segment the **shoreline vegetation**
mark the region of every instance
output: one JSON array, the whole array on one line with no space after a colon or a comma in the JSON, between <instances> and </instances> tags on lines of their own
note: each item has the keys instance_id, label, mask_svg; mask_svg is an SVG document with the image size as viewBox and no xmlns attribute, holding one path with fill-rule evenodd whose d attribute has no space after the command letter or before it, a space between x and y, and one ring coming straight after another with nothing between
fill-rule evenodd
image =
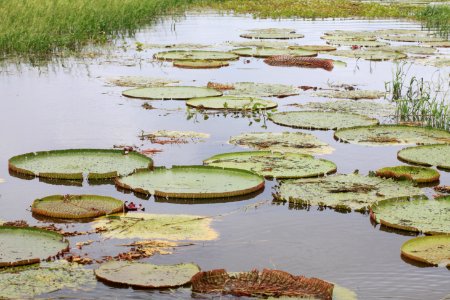
<instances>
[{"instance_id":1,"label":"shoreline vegetation","mask_svg":"<svg viewBox=\"0 0 450 300\"><path fill-rule=\"evenodd\" d=\"M423 6L403 4L404 3L387 5L349 0L95 0L0 0L0 57L19 56L50 56L66 51L77 51L89 44L102 44L116 38L132 35L143 26L151 24L166 15L178 15L190 9L201 10L215 10L226 13L231 12L238 14L252 14L257 18L309 18L313 19L328 18L404 18L421 21L425 27L438 31L441 35L448 36L450 24L450 5Z\"/></svg>"}]
</instances>

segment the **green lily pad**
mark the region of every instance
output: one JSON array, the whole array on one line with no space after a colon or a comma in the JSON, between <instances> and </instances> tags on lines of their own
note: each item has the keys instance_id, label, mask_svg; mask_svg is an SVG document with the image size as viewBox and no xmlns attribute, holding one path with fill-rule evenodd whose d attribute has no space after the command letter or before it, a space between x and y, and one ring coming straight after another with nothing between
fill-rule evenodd
<instances>
[{"instance_id":1,"label":"green lily pad","mask_svg":"<svg viewBox=\"0 0 450 300\"><path fill-rule=\"evenodd\" d=\"M336 51L329 52L329 54L335 56L339 56L351 58L358 58L368 60L377 61L392 60L403 59L407 57L407 55L403 53L375 50L338 50Z\"/></svg>"},{"instance_id":2,"label":"green lily pad","mask_svg":"<svg viewBox=\"0 0 450 300\"><path fill-rule=\"evenodd\" d=\"M437 266L445 266L450 267L450 235L440 235L436 236L427 236L414 238L404 243L401 248L401 254L406 257L413 260L425 263L430 265Z\"/></svg>"},{"instance_id":3,"label":"green lily pad","mask_svg":"<svg viewBox=\"0 0 450 300\"><path fill-rule=\"evenodd\" d=\"M325 111L335 112L352 113L370 116L374 117L375 116L381 117L390 116L395 114L395 107L390 104L383 104L375 102L369 101L338 100L340 101L314 102L309 102L305 104L295 105L298 107L306 110Z\"/></svg>"},{"instance_id":4,"label":"green lily pad","mask_svg":"<svg viewBox=\"0 0 450 300\"><path fill-rule=\"evenodd\" d=\"M383 29L381 30L377 30L372 33L378 36L395 35L422 36L427 36L430 34L426 31L417 30L409 29Z\"/></svg>"},{"instance_id":5,"label":"green lily pad","mask_svg":"<svg viewBox=\"0 0 450 300\"><path fill-rule=\"evenodd\" d=\"M221 96L222 92L212 89L203 87L185 86L171 86L169 87L158 87L142 88L127 90L122 92L123 95L128 97L155 100L187 100L192 98L205 97L212 97Z\"/></svg>"},{"instance_id":6,"label":"green lily pad","mask_svg":"<svg viewBox=\"0 0 450 300\"><path fill-rule=\"evenodd\" d=\"M158 239L174 241L185 240L195 241L206 240L215 240L218 236L217 232L212 229L210 225L212 219L208 217L192 215L175 215L155 214L133 213L124 215L120 214L115 215L111 215L97 219L94 225L95 228L101 228L101 235L107 238L124 239L131 239L136 238L145 240Z\"/></svg>"},{"instance_id":7,"label":"green lily pad","mask_svg":"<svg viewBox=\"0 0 450 300\"><path fill-rule=\"evenodd\" d=\"M442 42L447 41L446 39L432 36L418 35L382 35L384 36L379 36L383 39L391 41L402 42Z\"/></svg>"},{"instance_id":8,"label":"green lily pad","mask_svg":"<svg viewBox=\"0 0 450 300\"><path fill-rule=\"evenodd\" d=\"M230 64L226 61L206 60L179 60L181 61L174 60L173 62L173 66L181 68L194 69L204 69L219 68L227 66Z\"/></svg>"},{"instance_id":9,"label":"green lily pad","mask_svg":"<svg viewBox=\"0 0 450 300\"><path fill-rule=\"evenodd\" d=\"M0 226L0 268L3 267L18 266L37 263L41 260L55 255L69 247L68 242L63 239L63 236L57 233L41 229L26 227L20 227Z\"/></svg>"},{"instance_id":10,"label":"green lily pad","mask_svg":"<svg viewBox=\"0 0 450 300\"><path fill-rule=\"evenodd\" d=\"M346 90L344 91L333 91L319 92L315 93L315 96L332 98L345 99L359 100L360 99L378 99L384 96L385 94L386 93L380 91L374 90Z\"/></svg>"},{"instance_id":11,"label":"green lily pad","mask_svg":"<svg viewBox=\"0 0 450 300\"><path fill-rule=\"evenodd\" d=\"M183 131L163 130L160 130L149 133L143 133L142 135L143 137L152 138L160 138L179 139L206 139L210 137L210 134L206 133L190 131Z\"/></svg>"},{"instance_id":12,"label":"green lily pad","mask_svg":"<svg viewBox=\"0 0 450 300\"><path fill-rule=\"evenodd\" d=\"M288 48L292 50L296 50L300 49L305 50L319 52L325 52L332 51L336 50L336 47L328 45L296 45L294 46L289 46Z\"/></svg>"},{"instance_id":13,"label":"green lily pad","mask_svg":"<svg viewBox=\"0 0 450 300\"><path fill-rule=\"evenodd\" d=\"M319 155L322 154L328 154L332 153L334 149L327 144L319 140L313 135L300 132L282 132L278 133L268 132L256 132L252 133L244 133L240 135L231 137L229 142L232 144L253 148L259 150L265 150L273 152L288 153L295 153Z\"/></svg>"},{"instance_id":14,"label":"green lily pad","mask_svg":"<svg viewBox=\"0 0 450 300\"><path fill-rule=\"evenodd\" d=\"M323 34L326 36L334 36L345 37L366 38L374 38L376 37L376 33L372 31L349 31L339 30L335 30L333 31L328 31Z\"/></svg>"},{"instance_id":15,"label":"green lily pad","mask_svg":"<svg viewBox=\"0 0 450 300\"><path fill-rule=\"evenodd\" d=\"M378 202L371 207L371 217L377 222L389 227L416 232L420 232L428 234L450 234L450 196L439 197L433 200L420 199L410 200L386 200Z\"/></svg>"},{"instance_id":16,"label":"green lily pad","mask_svg":"<svg viewBox=\"0 0 450 300\"><path fill-rule=\"evenodd\" d=\"M432 66L438 68L450 67L450 57L448 56L444 56L438 57L440 56L434 56L436 57L431 57L422 59L418 59L413 62L415 62L423 65Z\"/></svg>"},{"instance_id":17,"label":"green lily pad","mask_svg":"<svg viewBox=\"0 0 450 300\"><path fill-rule=\"evenodd\" d=\"M280 55L288 55L308 57L312 57L317 56L318 52L300 49L294 50L287 49L270 48L238 48L231 51L239 56L263 58Z\"/></svg>"},{"instance_id":18,"label":"green lily pad","mask_svg":"<svg viewBox=\"0 0 450 300\"><path fill-rule=\"evenodd\" d=\"M152 159L135 152L131 152L126 154L121 150L95 149L70 149L68 150L59 150L36 152L24 154L12 157L9 161L9 166L10 170L23 174L36 176L45 178L82 180L86 173L88 179L107 179L130 174L139 169L147 169L152 167L153 163Z\"/></svg>"},{"instance_id":19,"label":"green lily pad","mask_svg":"<svg viewBox=\"0 0 450 300\"><path fill-rule=\"evenodd\" d=\"M378 49L383 51L398 52L411 54L426 55L431 55L436 53L436 49L429 47L416 46L412 45L413 46L392 46L382 47Z\"/></svg>"},{"instance_id":20,"label":"green lily pad","mask_svg":"<svg viewBox=\"0 0 450 300\"><path fill-rule=\"evenodd\" d=\"M403 149L398 152L398 158L403 161L410 163L422 165L427 166L435 166L446 170L450 170L450 145L437 144L435 145L429 145L414 147L410 147Z\"/></svg>"},{"instance_id":21,"label":"green lily pad","mask_svg":"<svg viewBox=\"0 0 450 300\"><path fill-rule=\"evenodd\" d=\"M326 35L321 37L321 39L323 39L327 41L327 43L335 41L344 42L344 41L351 42L367 42L376 41L376 37L366 36L349 36L341 35L343 36L337 35Z\"/></svg>"},{"instance_id":22,"label":"green lily pad","mask_svg":"<svg viewBox=\"0 0 450 300\"><path fill-rule=\"evenodd\" d=\"M425 42L424 45L431 47L435 47L440 48L438 47L446 48L450 47L450 41L443 41L439 42Z\"/></svg>"},{"instance_id":23,"label":"green lily pad","mask_svg":"<svg viewBox=\"0 0 450 300\"><path fill-rule=\"evenodd\" d=\"M120 178L116 180L116 185L123 188L146 194L164 197L179 198L210 198L227 197L243 195L256 191L264 187L264 179L261 177L251 172L235 169L226 169L204 166L175 166L170 169L162 168L156 168L152 171L147 171L137 172L129 176Z\"/></svg>"},{"instance_id":24,"label":"green lily pad","mask_svg":"<svg viewBox=\"0 0 450 300\"><path fill-rule=\"evenodd\" d=\"M197 98L189 100L186 103L187 106L199 109L205 109L220 110L224 109L229 110L247 110L251 111L256 110L263 110L276 108L279 105L275 102L268 100L261 99L249 97L227 96L220 97L215 97Z\"/></svg>"},{"instance_id":25,"label":"green lily pad","mask_svg":"<svg viewBox=\"0 0 450 300\"><path fill-rule=\"evenodd\" d=\"M199 272L200 268L194 264L156 265L148 263L125 261L110 261L105 263L101 264L99 268L95 270L95 274L98 279L110 283L119 284L139 288L169 288L182 286L190 283L192 276Z\"/></svg>"},{"instance_id":26,"label":"green lily pad","mask_svg":"<svg viewBox=\"0 0 450 300\"><path fill-rule=\"evenodd\" d=\"M278 199L284 201L288 201L300 205L314 205L334 208L338 210L347 210L365 211L372 204L384 199L398 199L422 196L423 192L420 188L414 187L410 181L395 181L391 179L384 179L377 177L370 177L353 174L347 175L336 175L315 179L300 179L283 181L279 190Z\"/></svg>"},{"instance_id":27,"label":"green lily pad","mask_svg":"<svg viewBox=\"0 0 450 300\"><path fill-rule=\"evenodd\" d=\"M144 77L142 76L121 76L117 77L111 78L106 79L112 84L117 86L128 87L149 87L162 86L179 83L179 80L173 80L165 78Z\"/></svg>"},{"instance_id":28,"label":"green lily pad","mask_svg":"<svg viewBox=\"0 0 450 300\"><path fill-rule=\"evenodd\" d=\"M36 199L31 206L31 211L36 214L43 215L48 217L73 219L84 218L90 218L123 211L123 201L110 197L95 195L54 195L52 196L48 196L41 199Z\"/></svg>"},{"instance_id":29,"label":"green lily pad","mask_svg":"<svg viewBox=\"0 0 450 300\"><path fill-rule=\"evenodd\" d=\"M293 39L302 38L305 36L302 34L298 34L298 33L280 30L266 30L262 29L264 30L254 30L250 31L247 33L242 34L239 36L243 38L254 39Z\"/></svg>"},{"instance_id":30,"label":"green lily pad","mask_svg":"<svg viewBox=\"0 0 450 300\"><path fill-rule=\"evenodd\" d=\"M257 97L285 97L289 96L298 95L299 93L298 89L293 86L289 85L279 84L261 83L249 82L238 82L233 84L232 83L233 89L227 91L227 95L245 95Z\"/></svg>"},{"instance_id":31,"label":"green lily pad","mask_svg":"<svg viewBox=\"0 0 450 300\"><path fill-rule=\"evenodd\" d=\"M354 144L373 145L390 145L395 144L399 145L416 144L439 144L450 143L450 132L443 130L431 128L400 125L381 125L379 126L362 126L358 127L341 129L335 132L335 138L341 141Z\"/></svg>"},{"instance_id":32,"label":"green lily pad","mask_svg":"<svg viewBox=\"0 0 450 300\"><path fill-rule=\"evenodd\" d=\"M326 42L333 45L344 46L349 46L368 47L380 47L389 45L389 43L377 41L368 41L362 40L364 41L358 40L330 40Z\"/></svg>"},{"instance_id":33,"label":"green lily pad","mask_svg":"<svg viewBox=\"0 0 450 300\"><path fill-rule=\"evenodd\" d=\"M239 152L227 153L216 155L204 160L204 164L225 168L233 168L242 169L254 172L265 177L284 178L299 178L316 177L321 176L335 172L337 167L334 163L328 160L321 159L317 159L310 155L294 153L273 153L269 151L248 151L246 152Z\"/></svg>"},{"instance_id":34,"label":"green lily pad","mask_svg":"<svg viewBox=\"0 0 450 300\"><path fill-rule=\"evenodd\" d=\"M327 112L301 111L290 111L288 112L281 112L270 115L270 120L276 124L296 128L327 130L331 130L356 126L375 125L379 123L379 120L362 115L352 114L347 113Z\"/></svg>"},{"instance_id":35,"label":"green lily pad","mask_svg":"<svg viewBox=\"0 0 450 300\"><path fill-rule=\"evenodd\" d=\"M174 61L189 60L187 61L196 60L209 60L220 61L237 60L239 57L235 54L228 52L214 51L192 50L175 50L171 51L161 52L155 54L154 57L155 59L167 61Z\"/></svg>"},{"instance_id":36,"label":"green lily pad","mask_svg":"<svg viewBox=\"0 0 450 300\"><path fill-rule=\"evenodd\" d=\"M426 183L438 181L440 177L440 173L433 169L424 167L410 166L396 166L394 167L388 167L382 168L376 171L376 175L381 177L388 178L401 179L411 180L418 183Z\"/></svg>"},{"instance_id":37,"label":"green lily pad","mask_svg":"<svg viewBox=\"0 0 450 300\"><path fill-rule=\"evenodd\" d=\"M269 48L284 48L289 47L290 43L282 41L277 41L257 40L252 40L248 41L233 41L227 42L227 46L228 45L235 47L243 47L247 48L248 47Z\"/></svg>"},{"instance_id":38,"label":"green lily pad","mask_svg":"<svg viewBox=\"0 0 450 300\"><path fill-rule=\"evenodd\" d=\"M90 288L94 288L96 283L92 270L85 269L76 264L70 264L63 260L49 263L42 263L37 266L30 266L24 269L10 268L0 272L0 298L25 299L31 299L37 296L57 291L63 289L70 289L74 290Z\"/></svg>"}]
</instances>

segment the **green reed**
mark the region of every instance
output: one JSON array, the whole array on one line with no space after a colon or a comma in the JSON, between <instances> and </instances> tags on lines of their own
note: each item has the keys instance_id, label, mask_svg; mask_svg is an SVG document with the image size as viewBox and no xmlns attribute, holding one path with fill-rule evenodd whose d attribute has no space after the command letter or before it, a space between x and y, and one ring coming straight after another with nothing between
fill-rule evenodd
<instances>
[{"instance_id":1,"label":"green reed","mask_svg":"<svg viewBox=\"0 0 450 300\"><path fill-rule=\"evenodd\" d=\"M443 4L441 5L430 5L421 10L417 12L417 18L422 21L424 26L430 30L435 31L441 36L447 38L450 36L450 4Z\"/></svg>"}]
</instances>

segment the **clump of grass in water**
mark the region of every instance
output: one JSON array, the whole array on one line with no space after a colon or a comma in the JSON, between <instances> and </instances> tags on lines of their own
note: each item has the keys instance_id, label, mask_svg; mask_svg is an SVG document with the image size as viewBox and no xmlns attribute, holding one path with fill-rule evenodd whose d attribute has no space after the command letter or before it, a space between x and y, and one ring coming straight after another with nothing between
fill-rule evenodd
<instances>
[{"instance_id":1,"label":"clump of grass in water","mask_svg":"<svg viewBox=\"0 0 450 300\"><path fill-rule=\"evenodd\" d=\"M435 81L426 81L422 78L414 76L408 79L407 75L409 70L405 63L397 66L394 72L392 81L385 83L386 92L391 95L391 100L396 106L396 116L397 120L405 122L415 122L436 128L450 130L450 104L447 100L450 92L449 85L445 87L446 81L439 78Z\"/></svg>"},{"instance_id":2,"label":"clump of grass in water","mask_svg":"<svg viewBox=\"0 0 450 300\"><path fill-rule=\"evenodd\" d=\"M450 5L443 4L441 5L429 5L421 11L417 12L416 17L420 20L424 22L425 27L429 29L437 32L441 37L448 38L450 35Z\"/></svg>"}]
</instances>

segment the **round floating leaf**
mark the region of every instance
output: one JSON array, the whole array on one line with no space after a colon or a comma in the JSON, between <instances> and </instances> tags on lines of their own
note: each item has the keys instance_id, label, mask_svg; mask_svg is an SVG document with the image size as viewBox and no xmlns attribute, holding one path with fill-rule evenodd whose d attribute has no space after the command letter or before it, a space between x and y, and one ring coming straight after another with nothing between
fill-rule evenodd
<instances>
[{"instance_id":1,"label":"round floating leaf","mask_svg":"<svg viewBox=\"0 0 450 300\"><path fill-rule=\"evenodd\" d=\"M378 49L384 51L399 52L412 54L425 55L431 55L435 53L436 51L437 50L431 47L411 46L390 46L386 47L382 47Z\"/></svg>"},{"instance_id":2,"label":"round floating leaf","mask_svg":"<svg viewBox=\"0 0 450 300\"><path fill-rule=\"evenodd\" d=\"M38 266L30 266L24 269L14 268L9 268L0 272L0 298L27 299L35 298L36 296L49 293L63 289L69 289L76 290L82 288L95 287L95 279L92 270L85 269L76 264L70 264L63 260L49 263L42 263Z\"/></svg>"},{"instance_id":3,"label":"round floating leaf","mask_svg":"<svg viewBox=\"0 0 450 300\"><path fill-rule=\"evenodd\" d=\"M332 98L347 99L357 100L362 99L378 99L384 96L385 94L384 92L373 90L349 90L347 91L333 91L319 92L314 95L317 95L315 96Z\"/></svg>"},{"instance_id":4,"label":"round floating leaf","mask_svg":"<svg viewBox=\"0 0 450 300\"><path fill-rule=\"evenodd\" d=\"M95 195L53 195L40 199L36 199L33 203L31 209L33 213L43 215L48 217L73 219L84 218L91 218L113 213L120 212L123 210L123 201L110 197Z\"/></svg>"},{"instance_id":5,"label":"round floating leaf","mask_svg":"<svg viewBox=\"0 0 450 300\"><path fill-rule=\"evenodd\" d=\"M158 78L138 76L122 76L114 78L108 78L108 82L117 86L130 87L143 87L162 86L179 83L180 81L163 78Z\"/></svg>"},{"instance_id":6,"label":"round floating leaf","mask_svg":"<svg viewBox=\"0 0 450 300\"><path fill-rule=\"evenodd\" d=\"M152 167L153 163L152 159L135 152L130 152L126 154L121 150L95 149L71 149L67 150L58 150L37 152L29 153L12 157L9 161L9 169L19 173L47 178L64 179L73 179L82 180L85 173L89 179L100 179L113 178L118 176L127 175L139 169L147 169Z\"/></svg>"},{"instance_id":7,"label":"round floating leaf","mask_svg":"<svg viewBox=\"0 0 450 300\"><path fill-rule=\"evenodd\" d=\"M382 168L376 171L376 175L382 177L388 178L403 179L411 180L418 183L426 183L438 181L440 177L440 173L433 169L424 167L410 166L396 166L394 167L388 167Z\"/></svg>"},{"instance_id":8,"label":"round floating leaf","mask_svg":"<svg viewBox=\"0 0 450 300\"><path fill-rule=\"evenodd\" d=\"M398 152L398 158L409 163L410 163L428 166L435 166L446 170L450 170L450 145L436 144L438 145L429 145L414 147L410 147L403 149Z\"/></svg>"},{"instance_id":9,"label":"round floating leaf","mask_svg":"<svg viewBox=\"0 0 450 300\"><path fill-rule=\"evenodd\" d=\"M167 288L183 286L191 281L192 276L199 272L200 268L194 264L156 265L148 263L125 261L111 261L101 264L99 268L95 270L95 274L98 279L111 283L140 288Z\"/></svg>"},{"instance_id":10,"label":"round floating leaf","mask_svg":"<svg viewBox=\"0 0 450 300\"><path fill-rule=\"evenodd\" d=\"M326 35L321 37L321 39L323 39L327 41L327 43L335 41L338 42L346 42L344 41L351 42L363 42L361 43L367 42L376 41L376 37L362 36L340 36Z\"/></svg>"},{"instance_id":11,"label":"round floating leaf","mask_svg":"<svg viewBox=\"0 0 450 300\"><path fill-rule=\"evenodd\" d=\"M223 95L221 92L214 89L207 88L203 87L183 86L172 86L170 87L158 87L142 88L127 90L122 92L123 95L128 97L155 100L185 100L193 98L206 97L215 97Z\"/></svg>"},{"instance_id":12,"label":"round floating leaf","mask_svg":"<svg viewBox=\"0 0 450 300\"><path fill-rule=\"evenodd\" d=\"M173 66L181 68L196 69L202 69L219 68L227 66L229 66L229 63L225 61L205 60L182 60L178 61L177 60L173 61Z\"/></svg>"},{"instance_id":13,"label":"round floating leaf","mask_svg":"<svg viewBox=\"0 0 450 300\"><path fill-rule=\"evenodd\" d=\"M417 30L407 29L384 29L380 30L377 30L372 33L378 36L393 35L405 35L414 36L412 35L419 36L427 36L430 34L426 31Z\"/></svg>"},{"instance_id":14,"label":"round floating leaf","mask_svg":"<svg viewBox=\"0 0 450 300\"><path fill-rule=\"evenodd\" d=\"M216 155L204 161L205 164L218 167L227 168L236 168L251 171L266 177L285 178L301 178L322 176L336 171L336 166L332 161L321 159L316 159L312 156L306 154L288 153L283 154L279 153L274 153L267 151L249 151L245 152L241 152L227 153Z\"/></svg>"},{"instance_id":15,"label":"round floating leaf","mask_svg":"<svg viewBox=\"0 0 450 300\"><path fill-rule=\"evenodd\" d=\"M338 50L336 51L329 52L329 54L335 56L339 56L351 58L359 58L367 60L377 61L392 60L403 59L407 57L407 55L402 53L376 50Z\"/></svg>"},{"instance_id":16,"label":"round floating leaf","mask_svg":"<svg viewBox=\"0 0 450 300\"><path fill-rule=\"evenodd\" d=\"M41 229L26 227L18 227L0 226L0 268L3 267L17 266L37 263L41 260L57 254L68 247L68 242L63 240L63 236L57 233Z\"/></svg>"},{"instance_id":17,"label":"round floating leaf","mask_svg":"<svg viewBox=\"0 0 450 300\"><path fill-rule=\"evenodd\" d=\"M239 82L232 84L233 89L227 91L227 95L247 95L257 97L285 97L289 96L298 95L299 91L295 87L290 85L276 84L265 83L243 82Z\"/></svg>"},{"instance_id":18,"label":"round floating leaf","mask_svg":"<svg viewBox=\"0 0 450 300\"><path fill-rule=\"evenodd\" d=\"M294 46L289 46L288 48L292 50L296 50L300 49L304 50L320 52L325 52L332 51L336 50L336 47L328 45L296 45Z\"/></svg>"},{"instance_id":19,"label":"round floating leaf","mask_svg":"<svg viewBox=\"0 0 450 300\"><path fill-rule=\"evenodd\" d=\"M419 199L413 200L390 200L380 201L371 207L371 217L377 222L389 227L416 232L422 232L428 234L450 234L450 196L439 197L433 200L423 200Z\"/></svg>"},{"instance_id":20,"label":"round floating leaf","mask_svg":"<svg viewBox=\"0 0 450 300\"><path fill-rule=\"evenodd\" d=\"M205 109L220 110L224 109L231 110L263 110L276 108L278 105L277 103L269 100L266 100L249 97L227 96L223 96L221 97L213 97L199 98L188 100L186 103L187 106L199 109Z\"/></svg>"},{"instance_id":21,"label":"round floating leaf","mask_svg":"<svg viewBox=\"0 0 450 300\"><path fill-rule=\"evenodd\" d=\"M143 133L142 135L146 137L153 138L161 138L180 139L206 139L210 137L210 134L206 133L190 131L183 131L163 130L160 130L149 133Z\"/></svg>"},{"instance_id":22,"label":"round floating leaf","mask_svg":"<svg viewBox=\"0 0 450 300\"><path fill-rule=\"evenodd\" d=\"M248 47L269 48L285 48L291 45L287 42L281 41L277 41L257 40L252 40L250 41L233 41L227 42L227 46L228 45L235 47L243 47L247 48Z\"/></svg>"},{"instance_id":23,"label":"round floating leaf","mask_svg":"<svg viewBox=\"0 0 450 300\"><path fill-rule=\"evenodd\" d=\"M318 52L301 49L292 50L288 49L265 48L240 48L238 49L234 49L232 52L240 56L249 57L254 57L263 58L280 55L288 55L308 57L312 57L317 56Z\"/></svg>"},{"instance_id":24,"label":"round floating leaf","mask_svg":"<svg viewBox=\"0 0 450 300\"><path fill-rule=\"evenodd\" d=\"M441 42L428 42L424 43L424 45L432 47L437 47L437 48L441 47L446 48L450 47L450 41L443 41Z\"/></svg>"},{"instance_id":25,"label":"round floating leaf","mask_svg":"<svg viewBox=\"0 0 450 300\"><path fill-rule=\"evenodd\" d=\"M434 56L436 57L431 57L423 59L418 59L414 61L417 63L419 63L425 65L432 66L438 68L450 67L450 57L446 56L438 57L440 56Z\"/></svg>"},{"instance_id":26,"label":"round floating leaf","mask_svg":"<svg viewBox=\"0 0 450 300\"><path fill-rule=\"evenodd\" d=\"M147 194L151 194L156 196L176 198L206 198L229 197L247 194L258 190L264 188L264 179L252 172L235 169L226 169L204 166L175 166L170 169L162 168L156 168L152 171L147 171L137 172L129 176L117 179L116 184L120 187Z\"/></svg>"},{"instance_id":27,"label":"round floating leaf","mask_svg":"<svg viewBox=\"0 0 450 300\"><path fill-rule=\"evenodd\" d=\"M156 53L154 56L155 59L169 61L174 61L189 60L187 61L196 60L211 60L218 61L237 60L238 56L235 54L227 52L215 51L190 50L189 50L176 50L172 51L169 51Z\"/></svg>"},{"instance_id":28,"label":"round floating leaf","mask_svg":"<svg viewBox=\"0 0 450 300\"><path fill-rule=\"evenodd\" d=\"M362 40L364 41L358 40L330 40L326 42L329 43L333 45L344 46L349 46L368 47L380 47L389 45L389 43L377 41L368 41Z\"/></svg>"},{"instance_id":29,"label":"round floating leaf","mask_svg":"<svg viewBox=\"0 0 450 300\"><path fill-rule=\"evenodd\" d=\"M265 132L257 132L253 133L245 133L231 138L229 142L232 144L244 146L260 150L265 150L273 152L288 153L295 153L319 155L322 154L330 154L334 149L327 144L319 140L313 135L300 132L283 132L279 133Z\"/></svg>"},{"instance_id":30,"label":"round floating leaf","mask_svg":"<svg viewBox=\"0 0 450 300\"><path fill-rule=\"evenodd\" d=\"M375 102L369 101L338 100L340 101L316 102L310 102L303 105L295 105L298 107L307 110L326 111L337 112L352 113L371 116L377 116L381 117L394 115L395 111L395 107L390 104L383 104Z\"/></svg>"},{"instance_id":31,"label":"round floating leaf","mask_svg":"<svg viewBox=\"0 0 450 300\"><path fill-rule=\"evenodd\" d=\"M409 144L425 144L450 143L450 132L443 130L424 127L420 127L400 125L381 125L379 126L365 126L341 129L335 132L335 138L341 141L349 143L368 145L385 145L400 144L404 145Z\"/></svg>"},{"instance_id":32,"label":"round floating leaf","mask_svg":"<svg viewBox=\"0 0 450 300\"><path fill-rule=\"evenodd\" d=\"M378 124L379 120L362 115L352 114L348 113L326 112L300 111L290 111L288 112L284 112L276 113L270 116L270 120L277 124L295 128L311 129L330 130L355 126L374 125Z\"/></svg>"},{"instance_id":33,"label":"round floating leaf","mask_svg":"<svg viewBox=\"0 0 450 300\"><path fill-rule=\"evenodd\" d=\"M254 30L247 33L242 34L239 36L243 38L254 39L292 39L303 38L304 36L305 35L286 31L282 31L274 30L276 31L258 30Z\"/></svg>"},{"instance_id":34,"label":"round floating leaf","mask_svg":"<svg viewBox=\"0 0 450 300\"><path fill-rule=\"evenodd\" d=\"M282 182L279 192L279 200L288 201L300 205L314 205L330 207L340 210L352 210L365 211L367 207L376 202L387 199L395 199L422 196L423 192L409 181L395 181L391 179L384 179L377 177L370 177L353 174L348 175L337 175L314 179L305 179L289 180Z\"/></svg>"},{"instance_id":35,"label":"round floating leaf","mask_svg":"<svg viewBox=\"0 0 450 300\"><path fill-rule=\"evenodd\" d=\"M95 228L100 228L101 234L107 238L124 239L131 239L136 238L150 240L160 239L173 241L186 240L215 240L219 234L210 227L211 218L202 216L190 215L175 215L155 214L133 213L124 215L120 214L115 215L111 215L97 219L95 223Z\"/></svg>"},{"instance_id":36,"label":"round floating leaf","mask_svg":"<svg viewBox=\"0 0 450 300\"><path fill-rule=\"evenodd\" d=\"M295 299L301 298L316 299L332 299L334 285L330 283L317 278L309 278L302 276L295 276L285 271L265 269L261 272L254 270L249 272L231 273L227 273L223 268L209 271L197 273L192 279L192 289L194 292L201 293L227 294L239 297L242 296L262 298L275 297L280 298L287 297Z\"/></svg>"},{"instance_id":37,"label":"round floating leaf","mask_svg":"<svg viewBox=\"0 0 450 300\"><path fill-rule=\"evenodd\" d=\"M328 31L324 33L326 37L327 36L333 36L346 37L353 38L351 37L358 38L374 38L376 37L376 33L371 31L347 31L339 30L336 30L332 31Z\"/></svg>"},{"instance_id":38,"label":"round floating leaf","mask_svg":"<svg viewBox=\"0 0 450 300\"><path fill-rule=\"evenodd\" d=\"M191 43L179 43L177 44L145 44L140 48L147 49L161 48L172 49L202 49L206 48L211 47L210 45Z\"/></svg>"},{"instance_id":39,"label":"round floating leaf","mask_svg":"<svg viewBox=\"0 0 450 300\"><path fill-rule=\"evenodd\" d=\"M401 254L406 257L413 260L436 266L445 266L450 267L450 235L439 235L435 236L427 236L414 238L404 243L401 248Z\"/></svg>"},{"instance_id":40,"label":"round floating leaf","mask_svg":"<svg viewBox=\"0 0 450 300\"><path fill-rule=\"evenodd\" d=\"M448 41L445 39L432 36L418 35L382 35L384 36L379 36L383 39L391 41L402 42L441 42Z\"/></svg>"}]
</instances>

